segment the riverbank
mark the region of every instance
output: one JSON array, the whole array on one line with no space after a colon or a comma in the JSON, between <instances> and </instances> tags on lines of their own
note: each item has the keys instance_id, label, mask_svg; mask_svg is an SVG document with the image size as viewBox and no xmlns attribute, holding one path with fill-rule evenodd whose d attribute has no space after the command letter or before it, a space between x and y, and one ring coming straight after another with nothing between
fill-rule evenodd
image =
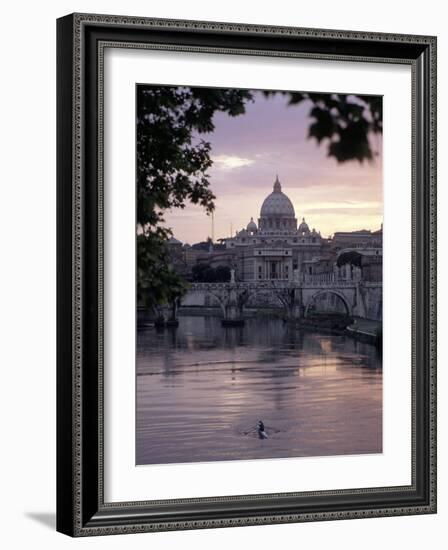
<instances>
[{"instance_id":1,"label":"riverbank","mask_svg":"<svg viewBox=\"0 0 448 550\"><path fill-rule=\"evenodd\" d=\"M379 347L382 345L382 322L378 321L358 318L356 318L353 324L347 327L346 331L348 335L360 341L367 343L371 343Z\"/></svg>"},{"instance_id":2,"label":"riverbank","mask_svg":"<svg viewBox=\"0 0 448 550\"><path fill-rule=\"evenodd\" d=\"M339 317L333 318L329 317L315 318L311 317L295 321L295 326L300 329L319 331L333 334L346 335L358 341L365 343L374 345L378 348L382 346L382 322L360 318L347 318Z\"/></svg>"},{"instance_id":3,"label":"riverbank","mask_svg":"<svg viewBox=\"0 0 448 550\"><path fill-rule=\"evenodd\" d=\"M182 306L178 312L178 316L196 316L200 317L204 316L214 316L218 317L222 316L222 309L215 306ZM269 316L274 318L281 319L284 317L284 313L282 309L278 308L256 308L244 308L244 318L250 318L260 316Z\"/></svg>"},{"instance_id":4,"label":"riverbank","mask_svg":"<svg viewBox=\"0 0 448 550\"><path fill-rule=\"evenodd\" d=\"M382 343L382 323L378 321L359 318L346 318L339 316L315 318L312 317L293 321L289 321L298 329L302 329L322 332L339 335L346 335L359 341L381 347ZM198 317L221 317L222 313L220 308L214 307L200 307L190 306L179 309L179 316ZM274 310L257 308L257 309L245 309L245 318L264 317L270 317L274 319L279 319L283 317L283 312L278 309ZM154 327L154 321L147 319L140 319L139 329Z\"/></svg>"}]
</instances>

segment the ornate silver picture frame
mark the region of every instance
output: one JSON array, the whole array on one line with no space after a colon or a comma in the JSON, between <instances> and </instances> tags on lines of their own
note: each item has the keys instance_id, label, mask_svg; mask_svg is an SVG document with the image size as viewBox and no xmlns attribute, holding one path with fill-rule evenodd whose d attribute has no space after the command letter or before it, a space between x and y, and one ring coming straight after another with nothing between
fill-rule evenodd
<instances>
[{"instance_id":1,"label":"ornate silver picture frame","mask_svg":"<svg viewBox=\"0 0 448 550\"><path fill-rule=\"evenodd\" d=\"M72 14L57 20L57 210L58 252L57 447L57 530L71 536L82 536L342 519L436 513L436 37L425 36L249 25L86 14ZM409 366L411 374L411 484L405 485L266 493L154 499L149 488L146 499L114 502L105 500L104 458L105 388L104 368L104 244L106 227L104 223L104 56L106 48L254 56L263 56L275 61L280 58L405 65L412 69L412 111L409 115L412 128L411 163L412 271L409 275L412 289L412 352Z\"/></svg>"}]
</instances>

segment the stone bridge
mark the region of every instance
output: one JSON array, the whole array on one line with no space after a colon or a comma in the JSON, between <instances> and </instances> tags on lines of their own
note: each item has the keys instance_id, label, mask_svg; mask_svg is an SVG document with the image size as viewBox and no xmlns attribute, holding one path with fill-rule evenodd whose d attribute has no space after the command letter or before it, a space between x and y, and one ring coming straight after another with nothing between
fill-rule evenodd
<instances>
[{"instance_id":1,"label":"stone bridge","mask_svg":"<svg viewBox=\"0 0 448 550\"><path fill-rule=\"evenodd\" d=\"M380 320L382 313L382 284L362 282L358 280L350 280L336 279L333 274L305 278L303 281L268 281L246 282L212 283L195 283L191 284L187 295L182 298L181 306L219 306L223 312L223 324L242 324L244 309L250 305L251 300L259 294L268 294L277 307L281 307L284 311L286 318L295 319L306 317L320 295L334 295L342 302L346 315Z\"/></svg>"}]
</instances>

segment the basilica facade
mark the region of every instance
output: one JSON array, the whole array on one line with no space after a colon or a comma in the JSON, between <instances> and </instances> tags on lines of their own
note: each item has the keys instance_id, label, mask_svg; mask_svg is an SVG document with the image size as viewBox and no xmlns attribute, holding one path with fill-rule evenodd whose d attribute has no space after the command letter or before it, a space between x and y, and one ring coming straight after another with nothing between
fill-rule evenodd
<instances>
[{"instance_id":1,"label":"basilica facade","mask_svg":"<svg viewBox=\"0 0 448 550\"><path fill-rule=\"evenodd\" d=\"M237 281L246 282L269 281L309 281L313 278L324 278L332 275L344 278L356 276L366 281L377 282L382 280L382 228L376 231L362 230L347 232L337 232L330 238L323 238L317 229L310 229L304 217L299 224L294 207L290 199L282 190L281 181L276 177L272 191L262 202L257 222L252 217L246 226L229 237L220 239L218 243L213 243L211 239L189 246L172 237L168 242L173 267L188 281L196 281L194 271L199 266L207 266L214 269L225 268L234 272Z\"/></svg>"},{"instance_id":2,"label":"basilica facade","mask_svg":"<svg viewBox=\"0 0 448 550\"><path fill-rule=\"evenodd\" d=\"M225 250L220 253L221 258L227 254L233 257L238 278L243 281L288 280L292 280L295 272L302 272L306 263L323 256L328 248L328 240L322 238L320 232L310 228L303 217L299 225L291 199L282 191L282 187L277 175L272 191L263 201L257 223L251 218L246 228L239 231L233 236L224 240Z\"/></svg>"}]
</instances>

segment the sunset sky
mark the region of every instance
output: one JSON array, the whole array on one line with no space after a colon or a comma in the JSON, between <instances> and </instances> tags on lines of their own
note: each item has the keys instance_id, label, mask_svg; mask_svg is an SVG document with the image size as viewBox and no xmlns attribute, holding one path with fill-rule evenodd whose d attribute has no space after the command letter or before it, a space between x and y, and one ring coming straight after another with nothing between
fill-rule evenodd
<instances>
[{"instance_id":1,"label":"sunset sky","mask_svg":"<svg viewBox=\"0 0 448 550\"><path fill-rule=\"evenodd\" d=\"M277 173L284 193L292 200L298 220L305 217L310 229L314 228L326 237L337 231L347 231L361 229L377 230L382 222L382 187L381 136L373 137L373 147L380 153L371 164L355 161L339 164L332 158L327 157L327 150L324 144L318 146L315 140L307 139L310 105L308 101L296 106L286 106L287 99L279 94L267 99L260 93L256 93L254 102L247 105L246 114L233 118L221 113L214 116L215 132L200 136L212 144L213 167L209 171L211 188L217 197L214 217L215 239L229 236L232 226L234 232L246 226L252 216L257 224L262 201L271 191ZM200 207L190 205L182 211L176 210L166 213L165 218L167 225L172 228L174 236L183 242L192 244L204 240L211 235L211 220Z\"/></svg>"}]
</instances>

